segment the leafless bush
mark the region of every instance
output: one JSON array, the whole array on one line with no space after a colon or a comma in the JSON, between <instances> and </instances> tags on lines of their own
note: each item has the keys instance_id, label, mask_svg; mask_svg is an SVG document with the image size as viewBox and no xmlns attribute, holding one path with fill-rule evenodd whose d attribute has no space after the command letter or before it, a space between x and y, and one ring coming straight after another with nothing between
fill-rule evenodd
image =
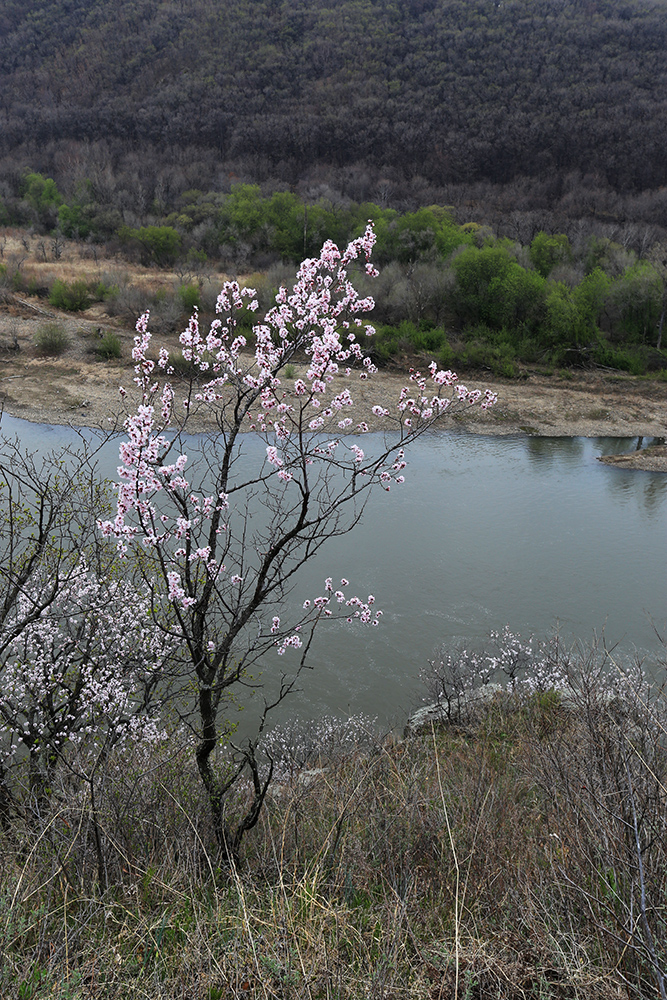
<instances>
[{"instance_id":1,"label":"leafless bush","mask_svg":"<svg viewBox=\"0 0 667 1000\"><path fill-rule=\"evenodd\" d=\"M110 316L119 316L135 323L137 316L146 310L148 297L145 290L125 281L121 280L118 284L118 292L108 301L107 310Z\"/></svg>"},{"instance_id":2,"label":"leafless bush","mask_svg":"<svg viewBox=\"0 0 667 1000\"><path fill-rule=\"evenodd\" d=\"M618 950L620 967L635 991L647 989L646 976L651 975L660 996L664 998L667 966L664 901L667 887L667 704L663 688L646 680L640 662L623 669L613 654L597 645L567 664L567 704L570 715L568 728L551 741L535 743L530 774L543 790L553 848L550 865L566 897L584 910L593 926Z\"/></svg>"}]
</instances>

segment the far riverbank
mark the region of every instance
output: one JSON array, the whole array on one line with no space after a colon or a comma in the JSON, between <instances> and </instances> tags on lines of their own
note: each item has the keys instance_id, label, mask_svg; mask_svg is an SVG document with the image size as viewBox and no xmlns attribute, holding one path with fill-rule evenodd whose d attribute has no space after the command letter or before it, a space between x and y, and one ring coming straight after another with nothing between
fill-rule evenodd
<instances>
[{"instance_id":1,"label":"far riverbank","mask_svg":"<svg viewBox=\"0 0 667 1000\"><path fill-rule=\"evenodd\" d=\"M501 381L473 375L461 379L465 384L497 392L498 404L486 412L474 409L457 413L453 421L457 429L479 434L505 435L661 438L667 436L667 383L625 376L594 373L575 375L554 375L530 374L522 380ZM133 370L127 363L93 361L82 358L35 358L22 353L0 359L0 403L6 413L34 422L86 426L103 426L120 413L119 385L123 385L131 395ZM355 418L367 420L371 430L383 430L383 421L369 416L372 405L392 406L407 378L404 372L382 370L367 381L355 385ZM667 472L667 448L661 446L613 459L625 466ZM212 425L209 415L203 413L191 415L189 430L202 432ZM452 426L452 421L443 421L443 429Z\"/></svg>"}]
</instances>

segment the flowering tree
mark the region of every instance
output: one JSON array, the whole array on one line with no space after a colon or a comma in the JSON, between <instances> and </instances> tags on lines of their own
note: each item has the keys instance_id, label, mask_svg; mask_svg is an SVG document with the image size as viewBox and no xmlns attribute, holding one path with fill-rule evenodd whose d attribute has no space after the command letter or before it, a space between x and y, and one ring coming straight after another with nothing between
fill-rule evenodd
<instances>
[{"instance_id":1,"label":"flowering tree","mask_svg":"<svg viewBox=\"0 0 667 1000\"><path fill-rule=\"evenodd\" d=\"M82 553L92 558L101 551L95 540L95 518L105 510L109 500L95 467L96 455L101 442L81 440L79 447L65 448L42 455L24 449L18 438L0 438L0 661L11 643L32 623L37 621L55 600L63 583L75 569ZM41 582L38 588L31 586L38 576Z\"/></svg>"},{"instance_id":2,"label":"flowering tree","mask_svg":"<svg viewBox=\"0 0 667 1000\"><path fill-rule=\"evenodd\" d=\"M40 455L23 447L17 438L0 438L0 824L10 828L14 815L23 813L33 822L49 816L55 774L62 764L72 778L87 781L93 798L93 777L112 745L129 736L156 734L151 705L159 679L161 696L164 690L164 667L169 655L167 639L155 628L145 596L118 579L116 554L100 542L95 520L110 513L112 496L96 468L97 451L108 438L107 432L99 436L81 436L77 444Z\"/></svg>"},{"instance_id":3,"label":"flowering tree","mask_svg":"<svg viewBox=\"0 0 667 1000\"><path fill-rule=\"evenodd\" d=\"M50 605L9 643L3 657L0 715L6 733L1 752L6 768L15 760L28 759L31 790L38 799L52 779L55 765L73 748L106 750L121 739L148 734L157 737L162 732L151 710L153 695L171 652L169 642L152 622L149 600L125 580L98 578L80 561L71 573L55 580L56 595ZM22 621L44 587L44 580L37 576L20 596L12 619Z\"/></svg>"},{"instance_id":4,"label":"flowering tree","mask_svg":"<svg viewBox=\"0 0 667 1000\"><path fill-rule=\"evenodd\" d=\"M1 764L6 795L27 769L27 808L30 821L46 822L53 813L51 800L57 772L70 776L67 783L86 788L100 884L106 887L106 873L101 826L98 819L97 791L110 751L124 742L157 741L165 737L157 712L165 697L164 672L171 653L169 641L154 625L148 600L127 581L94 575L81 559L66 575L51 578L37 573L20 595L7 625L24 623L18 634L8 644L2 657L2 687L0 692ZM35 620L26 620L45 589L55 589L55 597Z\"/></svg>"},{"instance_id":5,"label":"flowering tree","mask_svg":"<svg viewBox=\"0 0 667 1000\"><path fill-rule=\"evenodd\" d=\"M271 776L261 777L256 757L257 740L249 740L226 769L219 767L215 752L227 731L228 700L242 685L252 685L251 670L270 653L296 652L297 663L290 675L282 674L274 695L265 697L265 713L291 690L299 670L305 666L315 627L323 619L337 616L377 626L380 615L372 595L362 598L350 593L348 580L326 580L322 593L306 599L298 616L285 615L284 600L300 570L329 541L357 525L372 486L388 489L404 482L405 447L457 406L492 405L495 396L459 385L456 376L431 364L426 375L413 371L394 408L375 405L372 413L391 430L367 438L368 420L354 411L353 385L371 377L376 369L360 343L375 332L361 318L374 307L371 298L360 298L349 275L355 266L375 275L370 259L374 236L371 226L343 252L328 241L317 258L302 262L293 289L280 288L275 304L246 337L241 324L257 309L254 290L226 282L217 300L217 317L206 334L200 328L196 311L180 338L183 356L196 372L177 401L168 351L152 356L148 313L139 319L133 354L142 401L125 422L127 437L121 444L116 518L100 522L103 535L115 538L122 554L134 547L144 580L151 591L156 621L185 654L188 677L196 682L196 758L222 848L236 856L243 834L256 823ZM248 809L232 829L225 813L227 791L248 768L254 789ZM186 453L182 434L207 411L215 428ZM247 434L251 432L264 443L260 460L251 469L242 460ZM302 378L288 374L295 363L306 364ZM165 596L169 603L169 615L162 612Z\"/></svg>"}]
</instances>

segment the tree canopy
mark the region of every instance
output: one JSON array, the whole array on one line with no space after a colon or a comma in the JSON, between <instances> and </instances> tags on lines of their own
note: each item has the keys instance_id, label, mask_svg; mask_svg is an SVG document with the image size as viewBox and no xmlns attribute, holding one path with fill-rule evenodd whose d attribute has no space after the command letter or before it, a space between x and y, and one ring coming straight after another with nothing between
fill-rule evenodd
<instances>
[{"instance_id":1,"label":"tree canopy","mask_svg":"<svg viewBox=\"0 0 667 1000\"><path fill-rule=\"evenodd\" d=\"M572 169L603 177L616 189L651 189L667 182L667 163L661 153L667 131L667 22L665 0L599 0L595 4L538 0L320 0L194 0L186 5L160 0L115 0L104 4L87 0L8 0L0 16L0 149L3 153L27 143L111 141L114 150L148 143L214 150L221 160L245 159L256 171L281 169L296 177L315 164L365 164L420 175L440 184L472 179L504 183L519 175L564 178Z\"/></svg>"}]
</instances>

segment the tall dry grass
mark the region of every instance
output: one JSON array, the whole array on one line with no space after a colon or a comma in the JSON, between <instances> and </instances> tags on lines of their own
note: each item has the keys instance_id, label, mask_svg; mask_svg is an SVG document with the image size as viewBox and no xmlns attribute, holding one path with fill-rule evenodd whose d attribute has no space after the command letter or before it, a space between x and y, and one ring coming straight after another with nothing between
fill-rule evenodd
<instances>
[{"instance_id":1,"label":"tall dry grass","mask_svg":"<svg viewBox=\"0 0 667 1000\"><path fill-rule=\"evenodd\" d=\"M99 889L99 866L89 800L62 775L48 815L31 816L27 794L3 813L0 939L5 958L0 975L0 996L32 997L345 998L616 998L660 997L666 968L667 818L666 712L663 695L636 674L615 682L613 657L598 649L569 662L567 685L559 692L506 692L477 703L474 712L443 725L431 724L405 740L365 734L352 749L348 740L311 749L300 765L283 768L239 870L221 866L187 747L110 760L100 788L99 816L107 890Z\"/></svg>"}]
</instances>

